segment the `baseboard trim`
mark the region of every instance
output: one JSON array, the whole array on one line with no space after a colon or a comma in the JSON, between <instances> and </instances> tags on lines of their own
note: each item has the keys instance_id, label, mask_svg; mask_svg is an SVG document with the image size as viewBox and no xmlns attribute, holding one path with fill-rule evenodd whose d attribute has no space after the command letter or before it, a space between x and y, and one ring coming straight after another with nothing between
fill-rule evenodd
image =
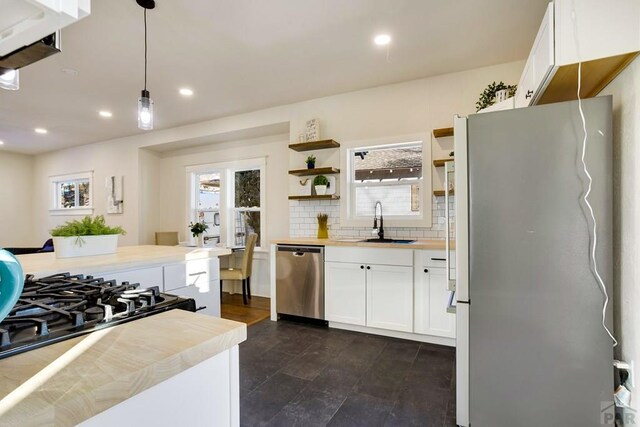
<instances>
[{"instance_id":1,"label":"baseboard trim","mask_svg":"<svg viewBox=\"0 0 640 427\"><path fill-rule=\"evenodd\" d=\"M409 340L428 343L452 347L456 347L456 340L452 338L434 336L403 332L387 330L356 325L347 324L336 322L329 322L329 327L333 328L384 336Z\"/></svg>"}]
</instances>

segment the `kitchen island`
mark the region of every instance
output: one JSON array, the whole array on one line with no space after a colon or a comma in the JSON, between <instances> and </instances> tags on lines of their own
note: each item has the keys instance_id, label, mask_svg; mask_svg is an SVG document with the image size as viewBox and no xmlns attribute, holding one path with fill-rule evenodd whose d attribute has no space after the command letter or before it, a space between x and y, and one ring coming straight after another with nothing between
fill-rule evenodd
<instances>
[{"instance_id":1,"label":"kitchen island","mask_svg":"<svg viewBox=\"0 0 640 427\"><path fill-rule=\"evenodd\" d=\"M202 313L220 317L219 272L219 256L229 255L232 250L224 248L202 248L145 245L120 247L115 254L69 258L56 258L55 253L40 253L17 256L25 274L32 274L37 278L67 272L74 274L90 275L120 282L138 283L143 287L158 286L159 290L171 294L193 298Z\"/></svg>"},{"instance_id":2,"label":"kitchen island","mask_svg":"<svg viewBox=\"0 0 640 427\"><path fill-rule=\"evenodd\" d=\"M183 425L194 426L238 426L239 422L238 344L246 339L246 324L179 310L172 310L0 360L0 426L102 426L107 425L130 426L152 425L157 426Z\"/></svg>"}]
</instances>

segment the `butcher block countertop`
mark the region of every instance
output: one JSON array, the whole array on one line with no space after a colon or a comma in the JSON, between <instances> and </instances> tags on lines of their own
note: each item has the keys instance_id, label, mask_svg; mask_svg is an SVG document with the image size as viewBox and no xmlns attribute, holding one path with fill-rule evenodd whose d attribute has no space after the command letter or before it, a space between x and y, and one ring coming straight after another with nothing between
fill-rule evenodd
<instances>
[{"instance_id":1,"label":"butcher block countertop","mask_svg":"<svg viewBox=\"0 0 640 427\"><path fill-rule=\"evenodd\" d=\"M97 414L246 340L246 324L190 312L174 309L17 355L0 360L0 426L73 426Z\"/></svg>"},{"instance_id":2,"label":"butcher block countertop","mask_svg":"<svg viewBox=\"0 0 640 427\"><path fill-rule=\"evenodd\" d=\"M445 240L432 240L418 239L413 243L379 243L363 242L364 238L323 239L310 238L289 238L272 240L273 244L307 245L330 246L354 246L359 247L382 248L417 249L445 250ZM455 242L451 242L451 249L455 248ZM411 239L401 237L398 239Z\"/></svg>"},{"instance_id":3,"label":"butcher block countertop","mask_svg":"<svg viewBox=\"0 0 640 427\"><path fill-rule=\"evenodd\" d=\"M41 253L16 256L23 267L24 273L42 276L71 271L81 273L86 272L97 273L105 271L114 271L139 267L156 264L164 264L189 260L216 257L230 254L232 250L224 248L195 248L189 247L144 245L146 246L130 246L118 247L116 254L94 256L67 258L56 258L55 253Z\"/></svg>"}]
</instances>

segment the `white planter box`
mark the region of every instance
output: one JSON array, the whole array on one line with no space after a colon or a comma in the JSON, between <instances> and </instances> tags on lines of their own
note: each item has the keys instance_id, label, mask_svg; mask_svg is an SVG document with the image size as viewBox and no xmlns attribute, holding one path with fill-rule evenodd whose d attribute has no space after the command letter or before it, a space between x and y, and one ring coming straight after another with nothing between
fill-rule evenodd
<instances>
[{"instance_id":1,"label":"white planter box","mask_svg":"<svg viewBox=\"0 0 640 427\"><path fill-rule=\"evenodd\" d=\"M118 235L113 235L80 236L62 237L53 237L55 253L57 258L64 258L111 254L115 253L117 249Z\"/></svg>"}]
</instances>

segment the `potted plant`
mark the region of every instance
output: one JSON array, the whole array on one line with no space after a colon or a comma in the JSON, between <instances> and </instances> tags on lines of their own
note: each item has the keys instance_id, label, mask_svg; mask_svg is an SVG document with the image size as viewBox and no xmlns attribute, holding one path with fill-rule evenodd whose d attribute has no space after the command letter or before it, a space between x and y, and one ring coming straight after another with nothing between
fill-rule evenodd
<instances>
[{"instance_id":1,"label":"potted plant","mask_svg":"<svg viewBox=\"0 0 640 427\"><path fill-rule=\"evenodd\" d=\"M315 167L316 157L313 155L309 155L306 160L307 168L310 169L314 169Z\"/></svg>"},{"instance_id":2,"label":"potted plant","mask_svg":"<svg viewBox=\"0 0 640 427\"><path fill-rule=\"evenodd\" d=\"M317 195L325 195L327 190L328 183L328 179L323 175L319 175L315 177L313 182L315 189Z\"/></svg>"},{"instance_id":3,"label":"potted plant","mask_svg":"<svg viewBox=\"0 0 640 427\"><path fill-rule=\"evenodd\" d=\"M54 242L54 250L57 258L63 258L110 254L115 253L117 249L118 236L127 234L120 226L114 227L107 226L103 215L99 215L95 217L87 216L80 220L67 221L65 224L57 227L50 231Z\"/></svg>"},{"instance_id":4,"label":"potted plant","mask_svg":"<svg viewBox=\"0 0 640 427\"><path fill-rule=\"evenodd\" d=\"M196 223L191 222L189 225L189 228L193 236L193 237L197 239L198 247L204 247L204 232L210 227L204 222L194 222Z\"/></svg>"},{"instance_id":5,"label":"potted plant","mask_svg":"<svg viewBox=\"0 0 640 427\"><path fill-rule=\"evenodd\" d=\"M476 102L476 111L479 111L492 105L496 102L496 98L498 98L498 102L516 95L517 85L507 85L501 81L497 84L494 82L489 84L481 94L478 102Z\"/></svg>"}]
</instances>

